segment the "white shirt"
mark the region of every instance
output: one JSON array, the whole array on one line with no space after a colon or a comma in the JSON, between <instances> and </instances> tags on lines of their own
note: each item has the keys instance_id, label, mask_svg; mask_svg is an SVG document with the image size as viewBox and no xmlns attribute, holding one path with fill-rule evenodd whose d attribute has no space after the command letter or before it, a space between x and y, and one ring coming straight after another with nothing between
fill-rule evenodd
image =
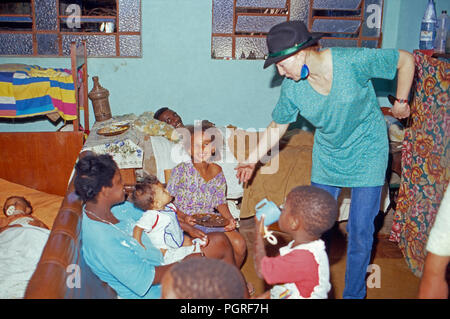
<instances>
[{"instance_id":1,"label":"white shirt","mask_svg":"<svg viewBox=\"0 0 450 319\"><path fill-rule=\"evenodd\" d=\"M177 222L171 217L169 213L175 214L175 206L171 203L166 206L166 208L160 211L156 210L147 210L135 225L142 228L154 246L159 249L168 249L175 248L168 246L167 240L166 236L172 234L175 241L181 246L183 241L183 231Z\"/></svg>"}]
</instances>

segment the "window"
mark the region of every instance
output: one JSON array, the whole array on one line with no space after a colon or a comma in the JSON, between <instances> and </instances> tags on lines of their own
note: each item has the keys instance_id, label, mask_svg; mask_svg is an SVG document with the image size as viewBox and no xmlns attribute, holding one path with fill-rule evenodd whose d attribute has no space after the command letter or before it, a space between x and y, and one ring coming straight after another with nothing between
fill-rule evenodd
<instances>
[{"instance_id":1,"label":"window","mask_svg":"<svg viewBox=\"0 0 450 319\"><path fill-rule=\"evenodd\" d=\"M95 57L141 57L141 0L135 0L3 0L0 4L0 55L21 56L68 56L70 52L70 45L72 41L79 42L86 39L88 56Z\"/></svg>"},{"instance_id":2,"label":"window","mask_svg":"<svg viewBox=\"0 0 450 319\"><path fill-rule=\"evenodd\" d=\"M338 46L354 46L379 47L381 43L381 23L383 0L213 0L211 55L212 59L263 59L267 56L266 36L271 27L279 23L290 20L303 20L311 32L325 32L325 37L319 41L323 47Z\"/></svg>"},{"instance_id":3,"label":"window","mask_svg":"<svg viewBox=\"0 0 450 319\"><path fill-rule=\"evenodd\" d=\"M324 47L340 46L343 47L368 47L375 48L381 46L381 31L383 0L310 0L310 6L309 29L313 32L320 32L325 33L325 37L321 39L320 44Z\"/></svg>"}]
</instances>

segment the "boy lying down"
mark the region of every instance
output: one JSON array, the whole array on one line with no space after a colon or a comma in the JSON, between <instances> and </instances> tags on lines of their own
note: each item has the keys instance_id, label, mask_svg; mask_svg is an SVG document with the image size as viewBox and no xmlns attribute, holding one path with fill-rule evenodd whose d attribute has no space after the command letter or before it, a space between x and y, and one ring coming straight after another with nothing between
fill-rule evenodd
<instances>
[{"instance_id":1,"label":"boy lying down","mask_svg":"<svg viewBox=\"0 0 450 319\"><path fill-rule=\"evenodd\" d=\"M49 229L44 223L32 215L33 209L31 204L26 198L19 196L9 196L6 200L3 206L3 212L6 218L0 218L0 232L4 230L8 227L19 227L23 226L28 225Z\"/></svg>"},{"instance_id":2,"label":"boy lying down","mask_svg":"<svg viewBox=\"0 0 450 319\"><path fill-rule=\"evenodd\" d=\"M49 235L50 231L44 223L32 215L33 211L32 206L28 200L20 196L10 196L5 202L3 208L3 212L7 218L0 218L0 299L8 299L23 298L30 279L35 270Z\"/></svg>"}]
</instances>

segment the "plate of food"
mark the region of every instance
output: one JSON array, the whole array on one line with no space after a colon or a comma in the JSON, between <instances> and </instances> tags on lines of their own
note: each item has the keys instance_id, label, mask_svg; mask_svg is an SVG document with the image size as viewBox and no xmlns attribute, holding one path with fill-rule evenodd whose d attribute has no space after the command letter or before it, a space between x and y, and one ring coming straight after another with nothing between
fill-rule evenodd
<instances>
[{"instance_id":1,"label":"plate of food","mask_svg":"<svg viewBox=\"0 0 450 319\"><path fill-rule=\"evenodd\" d=\"M227 225L228 225L229 221L219 214L207 213L201 213L192 215L194 218L196 223L203 226L210 227L223 227Z\"/></svg>"},{"instance_id":2,"label":"plate of food","mask_svg":"<svg viewBox=\"0 0 450 319\"><path fill-rule=\"evenodd\" d=\"M97 130L97 134L105 136L112 136L121 134L128 130L130 126L129 122L121 121L123 122L117 122L101 128Z\"/></svg>"}]
</instances>

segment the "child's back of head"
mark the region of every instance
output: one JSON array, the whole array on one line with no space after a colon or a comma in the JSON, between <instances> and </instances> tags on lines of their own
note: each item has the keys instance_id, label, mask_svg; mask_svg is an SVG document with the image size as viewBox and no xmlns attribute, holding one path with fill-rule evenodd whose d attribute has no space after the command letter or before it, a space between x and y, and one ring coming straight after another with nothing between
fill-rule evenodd
<instances>
[{"instance_id":1,"label":"child's back of head","mask_svg":"<svg viewBox=\"0 0 450 319\"><path fill-rule=\"evenodd\" d=\"M162 290L163 298L170 299L243 299L247 297L247 287L244 279L237 267L221 260L204 257L198 257L185 260L173 266L164 276L162 283Z\"/></svg>"},{"instance_id":2,"label":"child's back of head","mask_svg":"<svg viewBox=\"0 0 450 319\"><path fill-rule=\"evenodd\" d=\"M315 237L319 238L323 233L332 228L338 217L338 205L336 200L326 191L313 186L298 186L291 190L286 199L286 205L289 203L292 215L300 217L303 222L303 229L309 234Z\"/></svg>"}]
</instances>

